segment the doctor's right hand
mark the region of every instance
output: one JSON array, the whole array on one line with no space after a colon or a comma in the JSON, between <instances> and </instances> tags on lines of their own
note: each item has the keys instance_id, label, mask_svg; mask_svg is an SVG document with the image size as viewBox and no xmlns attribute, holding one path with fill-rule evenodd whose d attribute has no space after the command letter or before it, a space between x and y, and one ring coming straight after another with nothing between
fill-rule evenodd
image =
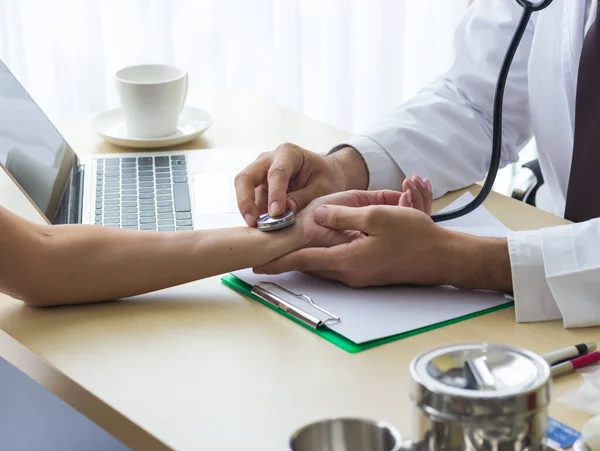
<instances>
[{"instance_id":1,"label":"doctor's right hand","mask_svg":"<svg viewBox=\"0 0 600 451\"><path fill-rule=\"evenodd\" d=\"M368 181L368 174L366 166L359 153L352 148L344 148L328 156L319 154L286 142L273 151L261 154L256 160L236 176L235 185L238 207L247 224L253 226L258 216L268 211L272 215L279 215L289 208L296 212L300 211L314 199L332 193L354 189L366 189Z\"/></svg>"},{"instance_id":2,"label":"doctor's right hand","mask_svg":"<svg viewBox=\"0 0 600 451\"><path fill-rule=\"evenodd\" d=\"M391 192L383 197L393 201L364 202L365 192L356 192L354 203L345 202L353 197L339 198L341 193L324 198L325 202L309 207L307 211L312 211L315 228L330 229L329 235L322 232L317 236L332 240L323 247L309 247L292 252L253 270L259 274L278 274L293 271L299 271L320 277L337 281L353 287L360 287L399 284L436 285L462 283L461 275L466 265L474 266L467 245L462 245L463 241L468 241L468 236L444 229L433 222L427 214L415 208L407 208L408 201L406 193ZM368 192L372 197L376 192ZM344 230L345 236L339 235ZM335 200L337 204L329 204ZM398 203L391 204L397 199Z\"/></svg>"}]
</instances>

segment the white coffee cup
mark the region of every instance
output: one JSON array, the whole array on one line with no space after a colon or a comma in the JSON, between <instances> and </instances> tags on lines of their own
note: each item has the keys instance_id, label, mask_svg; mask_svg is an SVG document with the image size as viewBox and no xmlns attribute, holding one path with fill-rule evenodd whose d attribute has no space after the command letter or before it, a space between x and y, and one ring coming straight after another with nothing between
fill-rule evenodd
<instances>
[{"instance_id":1,"label":"white coffee cup","mask_svg":"<svg viewBox=\"0 0 600 451\"><path fill-rule=\"evenodd\" d=\"M162 64L146 64L126 67L116 72L116 85L127 130L131 136L142 138L152 138L166 136L176 132L180 113L185 104L188 88L188 75L186 71L174 66Z\"/></svg>"}]
</instances>

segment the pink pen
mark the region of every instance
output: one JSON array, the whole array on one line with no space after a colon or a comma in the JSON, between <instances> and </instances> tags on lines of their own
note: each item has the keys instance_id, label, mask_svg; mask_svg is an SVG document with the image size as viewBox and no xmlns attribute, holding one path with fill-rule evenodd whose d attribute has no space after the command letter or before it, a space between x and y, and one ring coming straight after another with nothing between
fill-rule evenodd
<instances>
[{"instance_id":1,"label":"pink pen","mask_svg":"<svg viewBox=\"0 0 600 451\"><path fill-rule=\"evenodd\" d=\"M596 351L580 357L552 366L551 373L553 377L570 373L579 368L585 367L591 365L600 361L600 352Z\"/></svg>"},{"instance_id":2,"label":"pink pen","mask_svg":"<svg viewBox=\"0 0 600 451\"><path fill-rule=\"evenodd\" d=\"M582 343L564 348L553 351L542 355L549 365L555 365L559 363L585 355L594 351L597 349L596 343L592 342L587 343Z\"/></svg>"}]
</instances>

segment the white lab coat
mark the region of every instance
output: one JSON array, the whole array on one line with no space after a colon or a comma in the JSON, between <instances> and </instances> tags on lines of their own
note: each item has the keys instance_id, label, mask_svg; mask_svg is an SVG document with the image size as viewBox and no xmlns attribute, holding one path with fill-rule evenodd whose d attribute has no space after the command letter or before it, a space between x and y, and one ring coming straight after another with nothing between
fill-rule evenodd
<instances>
[{"instance_id":1,"label":"white lab coat","mask_svg":"<svg viewBox=\"0 0 600 451\"><path fill-rule=\"evenodd\" d=\"M362 133L346 142L363 155L370 172L370 189L400 189L404 174L416 173L431 180L436 196L467 186L484 177L490 160L493 97L499 68L522 11L515 0L478 0L469 9L455 35L455 61L446 74L415 97L375 123ZM584 34L595 19L596 0L555 0L547 9L534 14L515 57L505 91L503 125L503 165L517 161L520 149L535 135L544 178L553 199L556 214L563 215L569 178L573 144L576 78ZM517 317L517 321L538 321L562 318L566 328L600 325L600 218L589 222L528 232L515 232L508 237Z\"/></svg>"}]
</instances>

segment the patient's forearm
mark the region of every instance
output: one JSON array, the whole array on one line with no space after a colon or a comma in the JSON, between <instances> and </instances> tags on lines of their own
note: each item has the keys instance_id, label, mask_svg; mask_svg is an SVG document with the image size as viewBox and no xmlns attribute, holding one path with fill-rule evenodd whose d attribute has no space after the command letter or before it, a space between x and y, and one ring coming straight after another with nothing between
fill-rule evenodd
<instances>
[{"instance_id":1,"label":"patient's forearm","mask_svg":"<svg viewBox=\"0 0 600 451\"><path fill-rule=\"evenodd\" d=\"M3 290L35 306L99 301L141 294L242 268L258 266L301 247L303 241L293 229L267 234L251 228L236 228L216 230L169 233L141 232L101 227L77 225L39 227L32 233L26 231L26 252L22 252L20 257L13 260L13 266L10 274L1 274ZM3 267L10 266L10 262L4 261Z\"/></svg>"}]
</instances>

